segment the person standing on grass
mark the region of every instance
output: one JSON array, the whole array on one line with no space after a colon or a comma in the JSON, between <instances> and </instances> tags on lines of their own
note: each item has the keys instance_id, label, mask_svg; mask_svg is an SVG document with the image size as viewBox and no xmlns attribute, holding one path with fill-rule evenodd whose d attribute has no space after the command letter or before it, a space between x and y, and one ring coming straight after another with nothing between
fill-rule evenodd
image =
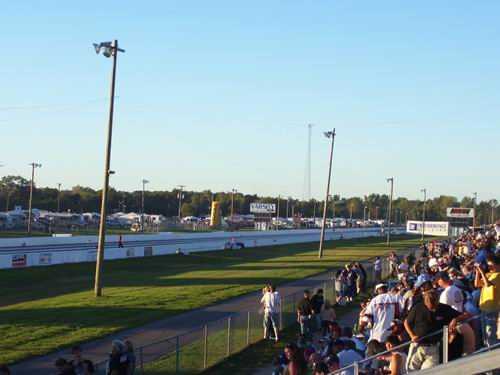
<instances>
[{"instance_id":1,"label":"person standing on grass","mask_svg":"<svg viewBox=\"0 0 500 375\"><path fill-rule=\"evenodd\" d=\"M303 299L300 300L297 306L297 320L300 325L300 333L305 337L310 335L311 331L311 320L313 313L313 311L310 298L310 294L309 290L305 290Z\"/></svg>"},{"instance_id":2,"label":"person standing on grass","mask_svg":"<svg viewBox=\"0 0 500 375\"><path fill-rule=\"evenodd\" d=\"M281 307L281 299L279 294L273 285L269 285L266 290L261 299L261 303L264 308L264 317L263 321L264 333L264 339L267 339L271 337L269 330L271 326L274 332L274 338L277 343L279 340L279 315Z\"/></svg>"},{"instance_id":3,"label":"person standing on grass","mask_svg":"<svg viewBox=\"0 0 500 375\"><path fill-rule=\"evenodd\" d=\"M317 330L321 330L321 314L322 308L325 302L324 299L323 293L323 289L318 289L311 299L311 303Z\"/></svg>"}]
</instances>

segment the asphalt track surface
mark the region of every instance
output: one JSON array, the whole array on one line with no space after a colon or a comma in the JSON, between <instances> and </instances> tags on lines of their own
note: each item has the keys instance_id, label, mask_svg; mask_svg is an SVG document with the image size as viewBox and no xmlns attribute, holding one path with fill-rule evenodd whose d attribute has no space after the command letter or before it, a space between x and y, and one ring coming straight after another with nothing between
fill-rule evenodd
<instances>
[{"instance_id":1,"label":"asphalt track surface","mask_svg":"<svg viewBox=\"0 0 500 375\"><path fill-rule=\"evenodd\" d=\"M188 244L200 242L219 242L225 239L230 239L234 237L243 241L251 241L263 239L262 234L239 236L235 234L228 234L227 236L215 237L208 237L199 235L188 238L148 240L127 240L123 242L124 247L137 247L154 246L177 245ZM97 248L97 241L88 241L79 243L65 244L36 245L16 246L0 246L0 254L13 254L20 253L25 254L29 253L50 252L58 252L94 250ZM301 237L315 235L312 233L300 233L294 234L277 232L267 236L265 238L288 237ZM106 247L118 247L118 241L106 241Z\"/></svg>"}]
</instances>

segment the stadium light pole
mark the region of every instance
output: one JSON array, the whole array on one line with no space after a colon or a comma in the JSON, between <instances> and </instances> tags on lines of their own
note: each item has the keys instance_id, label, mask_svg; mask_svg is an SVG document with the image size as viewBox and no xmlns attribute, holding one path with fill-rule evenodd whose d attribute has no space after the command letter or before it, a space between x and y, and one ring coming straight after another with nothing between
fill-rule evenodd
<instances>
[{"instance_id":1,"label":"stadium light pole","mask_svg":"<svg viewBox=\"0 0 500 375\"><path fill-rule=\"evenodd\" d=\"M489 201L491 208L491 224L493 225L495 222L495 210L497 203L498 202L494 199L493 199Z\"/></svg>"},{"instance_id":2,"label":"stadium light pole","mask_svg":"<svg viewBox=\"0 0 500 375\"><path fill-rule=\"evenodd\" d=\"M145 186L150 182L146 179L142 179L142 186L141 205L141 231L144 232L144 227L145 227L144 223L145 207Z\"/></svg>"},{"instance_id":3,"label":"stadium light pole","mask_svg":"<svg viewBox=\"0 0 500 375\"><path fill-rule=\"evenodd\" d=\"M183 190L185 186L186 185L178 185L178 197L177 195L178 201L178 220L180 221L182 217L182 213L181 208L182 208Z\"/></svg>"},{"instance_id":4,"label":"stadium light pole","mask_svg":"<svg viewBox=\"0 0 500 375\"><path fill-rule=\"evenodd\" d=\"M280 195L278 195L277 202L276 220L278 221L280 212L280 199L281 201Z\"/></svg>"},{"instance_id":5,"label":"stadium light pole","mask_svg":"<svg viewBox=\"0 0 500 375\"><path fill-rule=\"evenodd\" d=\"M61 187L61 183L56 184L58 185L57 202L57 211L59 214L60 210L60 203Z\"/></svg>"},{"instance_id":6,"label":"stadium light pole","mask_svg":"<svg viewBox=\"0 0 500 375\"><path fill-rule=\"evenodd\" d=\"M329 161L329 166L327 184L326 189L325 200L323 210L323 216L319 247L318 254L319 259L321 259L323 255L324 235L325 235L326 219L328 203L328 199L330 190L331 174L332 168L333 154L335 137L336 133L335 134L335 127L333 130L324 133L325 137L331 139L331 143Z\"/></svg>"},{"instance_id":7,"label":"stadium light pole","mask_svg":"<svg viewBox=\"0 0 500 375\"><path fill-rule=\"evenodd\" d=\"M33 162L29 164L32 168L32 171L30 185L29 206L28 212L28 216L27 231L28 235L31 235L31 230L32 224L31 226L32 218L32 202L34 185L35 169L37 168L41 168L42 165L39 163Z\"/></svg>"},{"instance_id":8,"label":"stadium light pole","mask_svg":"<svg viewBox=\"0 0 500 375\"><path fill-rule=\"evenodd\" d=\"M390 182L390 197L388 209L388 223L387 242L387 246L390 246L391 225L392 208L393 194L393 193L394 177L386 178L387 182Z\"/></svg>"},{"instance_id":9,"label":"stadium light pole","mask_svg":"<svg viewBox=\"0 0 500 375\"><path fill-rule=\"evenodd\" d=\"M475 230L476 224L476 214L477 201L478 193L476 192L474 192L473 195L474 196L473 201L473 207L474 211L473 220L473 231Z\"/></svg>"},{"instance_id":10,"label":"stadium light pole","mask_svg":"<svg viewBox=\"0 0 500 375\"><path fill-rule=\"evenodd\" d=\"M423 194L423 203L422 222L422 226L421 241L422 245L424 244L425 230L426 211L426 204L427 194L427 190L428 189L424 188L420 190Z\"/></svg>"},{"instance_id":11,"label":"stadium light pole","mask_svg":"<svg viewBox=\"0 0 500 375\"><path fill-rule=\"evenodd\" d=\"M99 235L97 253L94 292L96 297L102 296L102 288L101 277L104 258L105 235L106 227L107 204L109 185L109 176L113 173L110 169L112 134L114 107L117 58L119 52L126 52L118 47L118 39L112 42L104 42L97 44L93 44L96 54L102 53L106 58L113 57L110 94L110 101L108 123L106 148L105 153L104 178L101 203L101 208L99 230Z\"/></svg>"}]
</instances>

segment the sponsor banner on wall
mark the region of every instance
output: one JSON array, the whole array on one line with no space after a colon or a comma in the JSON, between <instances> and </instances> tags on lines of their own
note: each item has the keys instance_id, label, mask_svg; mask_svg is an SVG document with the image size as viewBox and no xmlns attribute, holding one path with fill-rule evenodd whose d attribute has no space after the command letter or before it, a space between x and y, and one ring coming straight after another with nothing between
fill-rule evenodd
<instances>
[{"instance_id":1,"label":"sponsor banner on wall","mask_svg":"<svg viewBox=\"0 0 500 375\"><path fill-rule=\"evenodd\" d=\"M52 254L50 253L44 253L39 255L39 265L48 265L52 264Z\"/></svg>"},{"instance_id":2,"label":"sponsor banner on wall","mask_svg":"<svg viewBox=\"0 0 500 375\"><path fill-rule=\"evenodd\" d=\"M27 255L25 254L21 254L23 255L13 255L12 258L12 267L23 267L27 266Z\"/></svg>"},{"instance_id":3,"label":"sponsor banner on wall","mask_svg":"<svg viewBox=\"0 0 500 375\"><path fill-rule=\"evenodd\" d=\"M464 208L451 207L447 208L447 217L453 218L472 219L474 218L474 208Z\"/></svg>"},{"instance_id":4,"label":"sponsor banner on wall","mask_svg":"<svg viewBox=\"0 0 500 375\"><path fill-rule=\"evenodd\" d=\"M432 236L450 236L449 227L449 222L443 222L425 221L424 234ZM407 221L407 233L417 234L421 234L423 225L421 221Z\"/></svg>"},{"instance_id":5,"label":"sponsor banner on wall","mask_svg":"<svg viewBox=\"0 0 500 375\"><path fill-rule=\"evenodd\" d=\"M147 246L145 247L144 248L144 256L152 256L153 254L153 250L152 246Z\"/></svg>"},{"instance_id":6,"label":"sponsor banner on wall","mask_svg":"<svg viewBox=\"0 0 500 375\"><path fill-rule=\"evenodd\" d=\"M94 251L88 251L87 254L87 261L94 262L97 260L97 250L92 250Z\"/></svg>"},{"instance_id":7,"label":"sponsor banner on wall","mask_svg":"<svg viewBox=\"0 0 500 375\"><path fill-rule=\"evenodd\" d=\"M276 204L272 203L251 203L250 206L250 212L252 213L271 214L276 212Z\"/></svg>"},{"instance_id":8,"label":"sponsor banner on wall","mask_svg":"<svg viewBox=\"0 0 500 375\"><path fill-rule=\"evenodd\" d=\"M135 257L135 248L127 248L126 252L126 256L129 257Z\"/></svg>"}]
</instances>

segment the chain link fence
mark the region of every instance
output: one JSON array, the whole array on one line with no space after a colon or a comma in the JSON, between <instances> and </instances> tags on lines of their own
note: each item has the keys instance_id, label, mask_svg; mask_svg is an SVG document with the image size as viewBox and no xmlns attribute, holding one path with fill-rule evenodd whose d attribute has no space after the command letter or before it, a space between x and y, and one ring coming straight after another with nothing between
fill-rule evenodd
<instances>
[{"instance_id":1,"label":"chain link fence","mask_svg":"<svg viewBox=\"0 0 500 375\"><path fill-rule=\"evenodd\" d=\"M223 319L210 322L203 326L183 334L143 346L136 349L136 374L143 375L176 374L196 374L222 361L232 355L263 339L263 314L258 311L247 311L233 314ZM280 330L290 326L296 323L296 307L303 294L302 290L297 292L281 296L281 309L279 319ZM336 302L335 284L332 270L329 278L308 287L312 290L323 288L325 300ZM373 258L362 262L367 274L367 286L373 286L376 281L373 266ZM390 273L389 261L385 256L382 260L382 279L388 278ZM103 375L107 373L107 362L102 362L97 365L98 374ZM416 249L404 250L404 254L415 254ZM256 298L256 307L259 302Z\"/></svg>"}]
</instances>

